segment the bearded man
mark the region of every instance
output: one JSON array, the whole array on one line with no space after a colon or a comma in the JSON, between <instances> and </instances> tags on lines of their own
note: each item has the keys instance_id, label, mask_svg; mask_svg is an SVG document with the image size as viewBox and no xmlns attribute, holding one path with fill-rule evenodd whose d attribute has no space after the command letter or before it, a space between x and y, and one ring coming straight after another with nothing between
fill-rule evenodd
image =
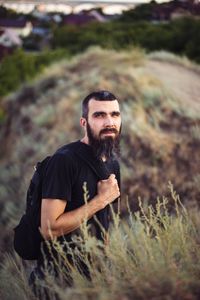
<instances>
[{"instance_id":1,"label":"bearded man","mask_svg":"<svg viewBox=\"0 0 200 300\"><path fill-rule=\"evenodd\" d=\"M117 159L120 151L119 144L121 128L121 118L118 100L113 94L107 91L98 91L90 94L82 101L82 116L79 123L84 130L84 137L80 140L64 146L56 151L49 161L43 182L42 194L41 217L41 233L45 240L49 240L53 238L63 238L70 243L74 234L78 234L78 229L86 219L92 233L99 239L105 240L105 233L108 229L110 220L110 204L114 202L120 195L120 178L119 165ZM43 253L39 259L37 268L41 276L41 266L44 266L44 254L45 252L47 262L51 262L51 256L44 247ZM84 198L83 187L86 182L88 194L87 201ZM32 283L35 277L36 271L32 276ZM77 156L77 153L82 154ZM103 171L103 177L101 172Z\"/></svg>"}]
</instances>

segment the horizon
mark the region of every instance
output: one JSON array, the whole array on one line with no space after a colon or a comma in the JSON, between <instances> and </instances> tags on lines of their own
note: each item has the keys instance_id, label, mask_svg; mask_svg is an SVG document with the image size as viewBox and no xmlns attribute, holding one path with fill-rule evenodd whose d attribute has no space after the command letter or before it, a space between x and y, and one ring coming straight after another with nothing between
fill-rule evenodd
<instances>
[{"instance_id":1,"label":"horizon","mask_svg":"<svg viewBox=\"0 0 200 300\"><path fill-rule=\"evenodd\" d=\"M12 0L4 1L0 0L0 5L13 10L19 13L23 13L27 14L32 12L36 7L39 8L39 11L45 13L53 12L69 14L73 12L78 13L84 10L94 9L98 7L102 8L104 13L108 15L116 14L120 14L127 10L135 8L135 6L142 4L146 4L151 2L151 0L100 0L102 1L96 0L42 0L44 1L38 0ZM156 3L162 3L172 1L170 0L157 0Z\"/></svg>"},{"instance_id":2,"label":"horizon","mask_svg":"<svg viewBox=\"0 0 200 300\"><path fill-rule=\"evenodd\" d=\"M4 3L6 4L9 2L14 2L25 3L32 2L40 4L41 3L61 3L65 4L72 3L109 3L118 3L123 4L134 3L132 4L139 2L144 3L148 3L152 1L153 0L100 0L102 1L96 0L9 0L3 1L1 0L0 3ZM172 1L174 0L155 0L155 2L167 2ZM184 1L188 1L186 0L181 0Z\"/></svg>"}]
</instances>

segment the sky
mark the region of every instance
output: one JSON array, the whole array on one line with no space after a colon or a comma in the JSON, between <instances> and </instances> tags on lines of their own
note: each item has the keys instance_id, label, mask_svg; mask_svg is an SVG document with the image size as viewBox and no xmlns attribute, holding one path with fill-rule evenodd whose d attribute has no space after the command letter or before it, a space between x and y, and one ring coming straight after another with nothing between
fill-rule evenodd
<instances>
[{"instance_id":1,"label":"sky","mask_svg":"<svg viewBox=\"0 0 200 300\"><path fill-rule=\"evenodd\" d=\"M121 13L122 11L130 9L131 7L127 5L128 3L134 7L134 4L147 3L152 0L95 0L42 0L14 0L6 1L0 0L0 4L2 3L8 8L14 9L19 12L27 13L31 12L34 8L36 4L45 3L45 11L52 12L63 12L68 14L72 12L72 7L69 5L75 2L76 6L73 10L74 13L78 13L84 9L91 9L95 5L99 5L97 4L102 2L109 3L103 10L105 14ZM170 1L168 0L156 0L158 3Z\"/></svg>"},{"instance_id":2,"label":"sky","mask_svg":"<svg viewBox=\"0 0 200 300\"><path fill-rule=\"evenodd\" d=\"M79 3L83 2L84 3L88 2L89 3L96 3L101 2L118 3L122 4L123 3L133 3L133 4L138 2L145 3L143 2L147 3L151 1L152 0L99 0L101 1L97 0L43 0L44 1L40 0L9 0L5 1L1 0L0 3L18 2L20 3L27 2L35 2L42 3L40 2L52 3L61 2L66 4L72 2L76 2L78 1ZM156 2L166 2L170 0L168 0L156 0Z\"/></svg>"}]
</instances>

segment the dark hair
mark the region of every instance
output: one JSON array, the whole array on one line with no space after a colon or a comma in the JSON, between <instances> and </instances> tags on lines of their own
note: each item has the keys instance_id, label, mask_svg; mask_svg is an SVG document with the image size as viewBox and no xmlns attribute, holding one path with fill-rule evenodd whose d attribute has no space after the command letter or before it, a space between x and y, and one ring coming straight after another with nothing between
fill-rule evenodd
<instances>
[{"instance_id":1,"label":"dark hair","mask_svg":"<svg viewBox=\"0 0 200 300\"><path fill-rule=\"evenodd\" d=\"M117 100L114 94L110 93L109 91L101 90L102 91L98 91L90 93L88 96L86 96L82 102L82 117L87 118L88 116L88 105L90 100L92 99L100 101L112 101Z\"/></svg>"}]
</instances>

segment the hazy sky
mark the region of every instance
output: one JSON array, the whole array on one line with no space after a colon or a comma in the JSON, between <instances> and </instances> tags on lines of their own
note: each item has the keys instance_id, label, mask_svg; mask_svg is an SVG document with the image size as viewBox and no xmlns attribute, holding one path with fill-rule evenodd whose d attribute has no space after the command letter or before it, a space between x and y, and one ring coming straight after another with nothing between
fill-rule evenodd
<instances>
[{"instance_id":1,"label":"hazy sky","mask_svg":"<svg viewBox=\"0 0 200 300\"><path fill-rule=\"evenodd\" d=\"M77 13L85 9L90 9L102 2L109 3L103 10L105 14L109 14L120 13L125 10L130 9L130 6L127 4L133 4L147 3L152 0L95 0L41 0L16 0L4 1L0 0L0 4L3 3L7 7L15 10L19 12L28 13L34 10L35 4L42 4L46 3L44 11L53 12L57 11L58 12L63 12L68 14L72 12L72 6L71 8L70 4L75 3L75 8L73 8L73 13ZM155 0L158 2L166 2L171 0Z\"/></svg>"},{"instance_id":2,"label":"hazy sky","mask_svg":"<svg viewBox=\"0 0 200 300\"><path fill-rule=\"evenodd\" d=\"M152 0L126 0L128 1L124 0L100 0L102 1L96 0L80 0L78 1L81 2L88 2L92 3L93 1L93 3L104 2L117 3L118 1L121 5L123 2L136 3L140 2L143 3L147 3L151 1ZM156 0L156 2L168 2L171 0ZM71 2L75 1L75 2L79 0L71 0L70 0ZM67 0L63 0L66 2L67 2Z\"/></svg>"},{"instance_id":3,"label":"hazy sky","mask_svg":"<svg viewBox=\"0 0 200 300\"><path fill-rule=\"evenodd\" d=\"M33 2L39 2L37 3L44 2L48 3L47 2L51 3L62 2L66 4L69 2L77 2L77 1L81 3L81 2L86 3L86 2L90 3L107 2L113 3L117 3L119 2L120 4L128 2L131 3L143 2L144 3L150 2L152 0L99 0L101 1L97 0L42 0L33 0ZM4 1L0 0L0 3L19 2L32 2L32 0L10 0ZM158 2L167 2L170 0L155 0Z\"/></svg>"}]
</instances>

